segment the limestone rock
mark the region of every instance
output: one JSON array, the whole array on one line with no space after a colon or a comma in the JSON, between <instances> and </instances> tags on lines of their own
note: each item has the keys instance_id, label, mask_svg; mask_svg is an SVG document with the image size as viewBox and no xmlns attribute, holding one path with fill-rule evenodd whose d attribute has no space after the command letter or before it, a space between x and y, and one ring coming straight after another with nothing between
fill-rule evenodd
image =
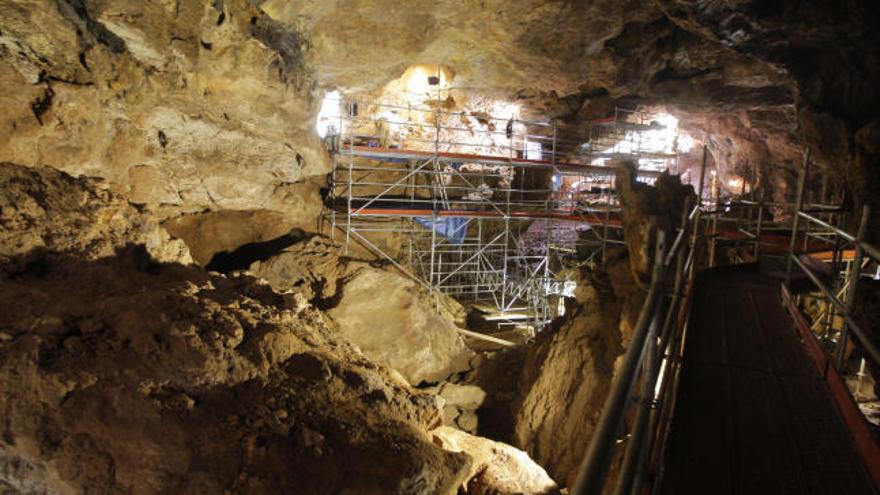
<instances>
[{"instance_id":1,"label":"limestone rock","mask_svg":"<svg viewBox=\"0 0 880 495\"><path fill-rule=\"evenodd\" d=\"M486 392L481 388L475 385L446 382L433 389L427 389L439 395L443 400L443 425L452 426L469 433L476 434L478 430L478 417L477 412L486 399Z\"/></svg>"},{"instance_id":2,"label":"limestone rock","mask_svg":"<svg viewBox=\"0 0 880 495\"><path fill-rule=\"evenodd\" d=\"M164 221L162 225L168 232L184 241L192 253L194 260L202 266L208 265L216 254L223 252L231 252L246 244L263 242L278 238L289 232L300 224L298 219L274 210L258 209L254 210L229 210L209 211L184 215ZM303 202L303 208L310 210L316 218L320 207L313 203Z\"/></svg>"},{"instance_id":3,"label":"limestone rock","mask_svg":"<svg viewBox=\"0 0 880 495\"><path fill-rule=\"evenodd\" d=\"M441 427L431 432L446 450L465 453L473 457L465 493L479 495L513 495L517 494L542 495L559 493L556 484L538 464L531 460L527 454L509 445L474 436L451 427Z\"/></svg>"},{"instance_id":4,"label":"limestone rock","mask_svg":"<svg viewBox=\"0 0 880 495\"><path fill-rule=\"evenodd\" d=\"M330 162L313 128L316 110L308 84L293 83L306 74L301 66L288 65L280 76L276 68L284 50L290 60L289 46L266 34L268 18L247 2L148 3L119 0L98 3L34 0L16 0L0 7L0 80L5 90L0 98L5 110L0 119L0 159L32 166L48 164L74 174L104 177L109 187L139 203L150 205L163 218L208 210L275 210L302 226L312 226L320 205L319 188Z\"/></svg>"},{"instance_id":5,"label":"limestone rock","mask_svg":"<svg viewBox=\"0 0 880 495\"><path fill-rule=\"evenodd\" d=\"M76 253L86 259L94 259L113 255L116 249L131 243L144 245L147 252L158 261L191 263L189 251L181 241L171 238L148 211L107 190L97 181L73 177L50 167L33 168L7 163L0 163L0 255L0 266L25 262L30 253Z\"/></svg>"},{"instance_id":6,"label":"limestone rock","mask_svg":"<svg viewBox=\"0 0 880 495\"><path fill-rule=\"evenodd\" d=\"M627 246L630 264L634 278L645 284L649 282L655 254L657 233L660 229L665 232L667 248L673 241L675 233L674 228L680 224L682 211L687 200L692 207L696 205L696 198L691 187L682 185L679 178L665 173L658 177L653 187L636 181L635 164L628 162L619 162L615 168L617 189L621 207L621 220L624 238Z\"/></svg>"},{"instance_id":7,"label":"limestone rock","mask_svg":"<svg viewBox=\"0 0 880 495\"><path fill-rule=\"evenodd\" d=\"M341 334L354 343L367 355L387 364L402 374L410 383L433 382L443 379L455 372L467 369L471 353L465 346L454 324L435 311L429 298L420 295L420 290L416 282L386 271L372 270L362 270L345 283L343 296L338 303L328 314L338 323Z\"/></svg>"},{"instance_id":8,"label":"limestone rock","mask_svg":"<svg viewBox=\"0 0 880 495\"><path fill-rule=\"evenodd\" d=\"M0 303L5 306L0 325L10 338L0 344L0 410L6 425L0 445L0 464L13 467L0 474L3 484L19 491L71 491L83 493L264 492L450 493L467 479L468 458L436 448L425 432L440 421L436 400L416 393L334 334L325 316L311 308L296 309L284 298L254 278L211 276L193 266L161 265L144 271L124 255L97 261L57 257L45 272L20 274L14 279L0 279Z\"/></svg>"},{"instance_id":9,"label":"limestone rock","mask_svg":"<svg viewBox=\"0 0 880 495\"><path fill-rule=\"evenodd\" d=\"M619 329L619 307L612 293L598 291L591 287L579 284L577 302L574 308L567 309L566 315L562 321L540 334L533 349L527 355L520 382L520 397L516 404L515 426L513 443L527 452L563 485L570 486L596 423L613 377L615 360L623 351Z\"/></svg>"},{"instance_id":10,"label":"limestone rock","mask_svg":"<svg viewBox=\"0 0 880 495\"><path fill-rule=\"evenodd\" d=\"M438 313L431 296L414 281L386 268L377 267L364 260L345 257L340 248L325 237L312 236L302 242L290 246L276 256L252 265L250 271L266 279L279 290L292 290L302 294L320 308L325 309L338 326L339 334L356 345L369 357L387 365L400 373L412 384L439 381L456 372L466 370L472 353L465 345L456 326L456 316L463 316L463 310L451 300L443 299L444 309Z\"/></svg>"}]
</instances>

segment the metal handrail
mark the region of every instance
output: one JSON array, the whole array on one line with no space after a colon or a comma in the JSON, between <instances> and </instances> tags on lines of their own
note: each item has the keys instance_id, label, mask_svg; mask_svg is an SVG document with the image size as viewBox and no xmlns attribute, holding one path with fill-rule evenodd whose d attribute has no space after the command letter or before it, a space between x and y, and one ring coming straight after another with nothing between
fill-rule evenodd
<instances>
[{"instance_id":1,"label":"metal handrail","mask_svg":"<svg viewBox=\"0 0 880 495\"><path fill-rule=\"evenodd\" d=\"M839 372L843 372L846 342L851 332L870 359L875 363L880 364L880 350L870 339L867 334L853 318L851 314L857 289L857 282L860 277L865 256L880 263L880 250L864 240L871 209L866 205L862 209L861 221L857 234L853 235L841 229L802 211L797 212L798 217L827 229L836 236L835 247L839 250L845 248L839 240L842 239L855 247L855 254L844 284L848 286L845 301L841 301L833 289L828 287L812 269L802 261L794 249L794 243L791 244L787 259L789 264L797 266L819 290L829 304L833 306L844 321L837 344L835 366ZM791 269L786 274L786 288L790 293ZM792 238L798 235L797 224L792 229Z\"/></svg>"},{"instance_id":2,"label":"metal handrail","mask_svg":"<svg viewBox=\"0 0 880 495\"><path fill-rule=\"evenodd\" d=\"M616 493L623 494L641 486L649 457L645 444L652 441L653 430L647 427L649 419L655 424L658 412L655 406L658 398L655 394L660 368L679 359L675 345L680 339L671 339L672 318L682 311L686 298L679 296L686 277L692 284L695 242L691 242L689 253L685 262L683 247L689 231L698 225L700 208L698 204L689 213L686 207L676 238L667 250L664 231L658 232L652 275L646 298L641 308L630 345L627 350L619 372L614 378L597 425L579 469L577 478L570 492L574 495L597 495L602 493L608 480L607 475L618 444L618 433L623 423L627 405L636 399L639 407L632 435L627 443L623 466ZM663 296L673 259L678 259L674 272L676 279L673 297L664 318ZM664 373L662 388L667 395L675 389L667 384L675 373ZM644 382L640 388L635 385L640 372ZM680 335L683 328L675 322L676 332Z\"/></svg>"}]
</instances>

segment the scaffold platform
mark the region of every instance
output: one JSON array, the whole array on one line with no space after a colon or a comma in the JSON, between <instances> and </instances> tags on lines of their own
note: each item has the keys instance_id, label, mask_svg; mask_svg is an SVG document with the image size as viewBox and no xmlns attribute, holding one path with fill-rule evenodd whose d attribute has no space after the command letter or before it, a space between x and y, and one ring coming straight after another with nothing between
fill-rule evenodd
<instances>
[{"instance_id":1,"label":"scaffold platform","mask_svg":"<svg viewBox=\"0 0 880 495\"><path fill-rule=\"evenodd\" d=\"M609 246L623 243L611 161L620 158L648 164L637 172L639 181L650 183L677 163L677 154L643 147L640 132L657 131L658 124L650 115L616 110L612 117L592 121L587 142L566 141L554 124L482 116L479 124L464 124L465 114L373 102L349 101L327 142L333 158L333 170L325 215L333 231L343 234L345 244L356 241L439 295L445 294L476 306L494 308L493 317L500 325L529 325L538 329L558 314L556 301L567 287L555 274L574 258L599 264Z\"/></svg>"}]
</instances>

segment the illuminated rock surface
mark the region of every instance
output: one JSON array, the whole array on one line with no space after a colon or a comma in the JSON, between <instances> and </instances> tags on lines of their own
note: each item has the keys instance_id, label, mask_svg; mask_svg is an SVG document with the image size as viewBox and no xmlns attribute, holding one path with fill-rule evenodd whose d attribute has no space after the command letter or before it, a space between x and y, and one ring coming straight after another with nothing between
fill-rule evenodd
<instances>
[{"instance_id":1,"label":"illuminated rock surface","mask_svg":"<svg viewBox=\"0 0 880 495\"><path fill-rule=\"evenodd\" d=\"M357 346L369 357L399 372L409 383L436 382L468 368L468 361L473 353L465 347L454 320L460 319L463 309L454 301L443 298L444 310L438 313L435 309L433 297L414 281L396 272L391 267L379 268L363 260L344 256L341 247L324 237L314 236L293 245L268 260L256 262L249 271L265 278L278 290L291 290L301 294L324 311L337 323L340 335Z\"/></svg>"},{"instance_id":2,"label":"illuminated rock surface","mask_svg":"<svg viewBox=\"0 0 880 495\"><path fill-rule=\"evenodd\" d=\"M468 368L469 353L456 333L464 314L446 304L439 315L417 285L354 248L350 259L304 241L257 260L241 256L243 246L262 247L297 230L316 232L331 161L314 127L324 92L402 103L431 100L424 76L436 69L453 97L432 104L463 112L463 134L485 128L488 113L558 122L561 137L584 143L589 119L610 115L616 106L670 112L698 143L679 163L695 184L702 143L710 146L709 166L723 188L736 193L745 179L768 190L770 199L791 201L803 147L813 148L817 182L825 172L855 211L880 193L880 48L875 40L879 9L868 1L760 2L466 0L450 3L415 1L238 0L137 2L129 0L7 0L0 5L0 163L0 188L0 415L6 422L0 440L0 488L21 492L454 493L471 482L468 494L543 490L545 477L519 477L522 461L500 475L488 441L446 430L448 444L466 445L471 457L439 448L430 431L441 423L441 402L435 394L416 392L406 383L435 382ZM617 252L605 273L584 273L574 308L530 347L476 361L495 368L495 388L473 378L443 384L460 426L516 443L562 485L569 484L619 357L629 340L649 262L654 231L679 218L664 193L679 188L663 181L656 192L624 187L629 256ZM213 275L191 264L216 267L220 259L242 263L275 287L230 269ZM474 385L487 394L473 412L478 390L456 395L453 390ZM880 227L876 207L867 234L876 242ZM389 253L400 249L402 239L388 236Z\"/></svg>"}]
</instances>

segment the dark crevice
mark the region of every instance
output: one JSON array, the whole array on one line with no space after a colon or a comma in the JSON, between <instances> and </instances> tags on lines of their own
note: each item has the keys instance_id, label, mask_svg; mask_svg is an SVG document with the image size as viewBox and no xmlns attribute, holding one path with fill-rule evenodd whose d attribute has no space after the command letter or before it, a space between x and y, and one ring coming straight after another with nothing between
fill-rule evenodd
<instances>
[{"instance_id":1,"label":"dark crevice","mask_svg":"<svg viewBox=\"0 0 880 495\"><path fill-rule=\"evenodd\" d=\"M83 0L55 0L61 14L71 22L78 28L77 32L82 37L83 31L88 32L93 37L96 42L105 46L112 52L118 54L122 53L126 51L126 46L124 40L115 34L102 24L91 17L85 5Z\"/></svg>"},{"instance_id":2,"label":"dark crevice","mask_svg":"<svg viewBox=\"0 0 880 495\"><path fill-rule=\"evenodd\" d=\"M670 67L666 67L666 68L656 73L651 80L652 84L656 84L668 81L678 81L696 78L711 74L720 70L720 67L711 67L697 70L677 71Z\"/></svg>"},{"instance_id":3,"label":"dark crevice","mask_svg":"<svg viewBox=\"0 0 880 495\"><path fill-rule=\"evenodd\" d=\"M82 67L86 69L86 71L91 72L91 70L87 63L86 58L86 53L85 51L81 51L78 56L78 59Z\"/></svg>"},{"instance_id":4,"label":"dark crevice","mask_svg":"<svg viewBox=\"0 0 880 495\"><path fill-rule=\"evenodd\" d=\"M251 35L264 44L275 51L277 55L270 65L271 69L277 71L279 78L286 83L296 84L300 77L303 70L303 49L305 42L297 32L288 30L284 25L265 14L258 15L250 18Z\"/></svg>"},{"instance_id":5,"label":"dark crevice","mask_svg":"<svg viewBox=\"0 0 880 495\"><path fill-rule=\"evenodd\" d=\"M34 115L40 126L44 126L43 115L50 109L55 93L47 81L43 94L35 99L31 104L31 108ZM40 79L44 79L43 74Z\"/></svg>"},{"instance_id":6,"label":"dark crevice","mask_svg":"<svg viewBox=\"0 0 880 495\"><path fill-rule=\"evenodd\" d=\"M303 231L296 229L289 233L264 242L247 243L232 251L224 251L216 254L205 267L209 270L225 273L237 270L244 270L257 261L264 261L276 255L286 248L303 240L307 237Z\"/></svg>"}]
</instances>

